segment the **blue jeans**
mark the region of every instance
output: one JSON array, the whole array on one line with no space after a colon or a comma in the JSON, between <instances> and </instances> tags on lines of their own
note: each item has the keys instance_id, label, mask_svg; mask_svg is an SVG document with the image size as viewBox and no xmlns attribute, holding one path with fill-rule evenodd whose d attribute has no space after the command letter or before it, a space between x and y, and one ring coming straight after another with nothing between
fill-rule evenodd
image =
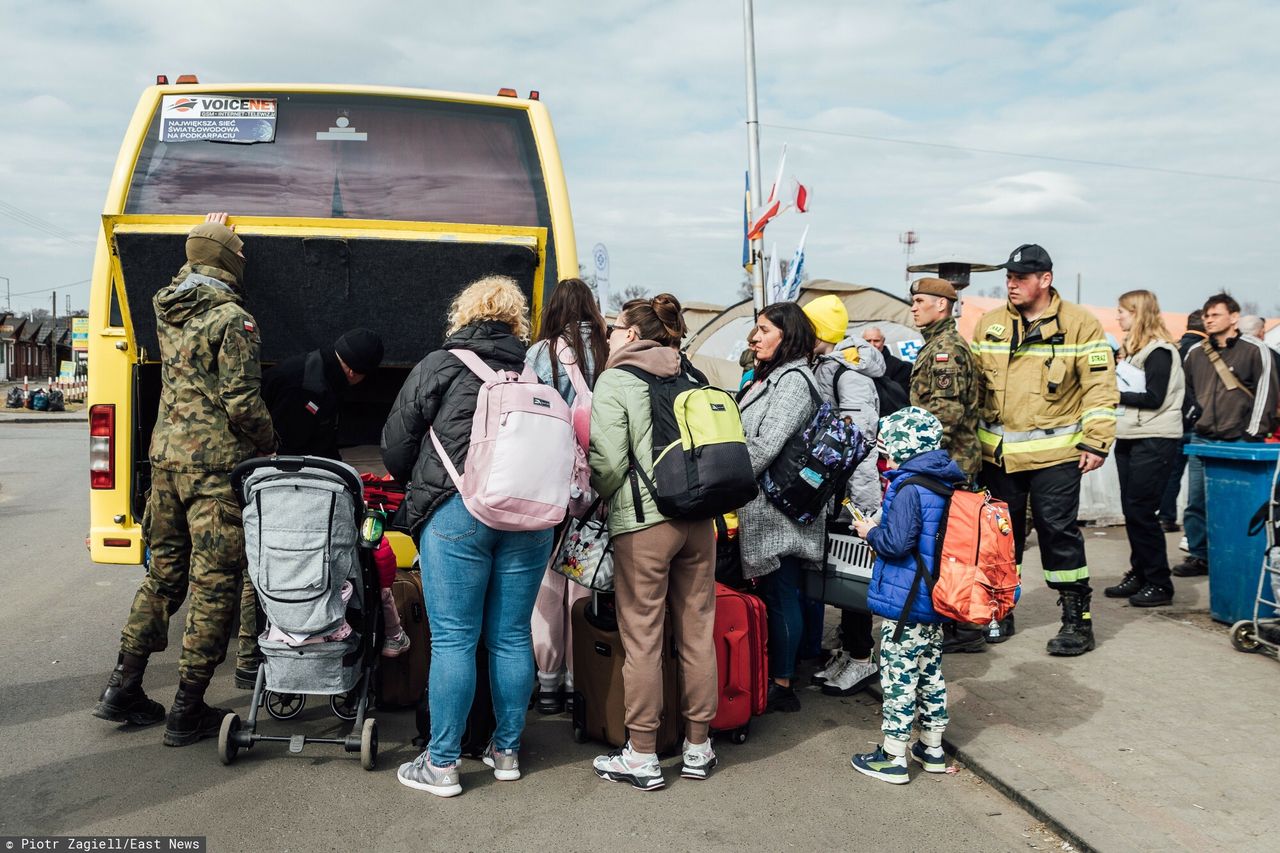
<instances>
[{"instance_id":1,"label":"blue jeans","mask_svg":"<svg viewBox=\"0 0 1280 853\"><path fill-rule=\"evenodd\" d=\"M1188 482L1187 503L1184 512L1183 525L1187 537L1189 554L1192 558L1208 561L1206 506L1206 489L1203 460L1197 456L1189 456L1187 460ZM1208 440L1193 433L1189 444L1207 444Z\"/></svg>"},{"instance_id":2,"label":"blue jeans","mask_svg":"<svg viewBox=\"0 0 1280 853\"><path fill-rule=\"evenodd\" d=\"M489 657L489 673L496 725L493 741L497 749L519 749L534 678L531 635L531 614L552 545L553 531L515 532L495 530L477 521L466 509L460 495L455 494L436 510L421 532L420 547L425 602L432 632L431 661L428 694L431 720L430 761L437 766L449 766L458 762L462 739L475 692L477 646L482 630Z\"/></svg>"},{"instance_id":3,"label":"blue jeans","mask_svg":"<svg viewBox=\"0 0 1280 853\"><path fill-rule=\"evenodd\" d=\"M794 675L797 656L804 633L804 620L798 592L801 567L801 559L794 556L782 556L778 570L766 576L762 596L766 605L769 632L768 647L770 677L777 679L789 679Z\"/></svg>"}]
</instances>

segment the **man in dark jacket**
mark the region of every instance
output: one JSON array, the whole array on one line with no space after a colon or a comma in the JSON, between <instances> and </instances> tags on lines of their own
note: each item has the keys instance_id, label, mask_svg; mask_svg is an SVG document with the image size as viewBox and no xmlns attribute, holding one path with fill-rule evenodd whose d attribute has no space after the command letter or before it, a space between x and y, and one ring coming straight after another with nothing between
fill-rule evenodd
<instances>
[{"instance_id":1,"label":"man in dark jacket","mask_svg":"<svg viewBox=\"0 0 1280 853\"><path fill-rule=\"evenodd\" d=\"M246 565L240 507L228 479L237 463L275 449L270 416L260 394L259 337L254 319L243 307L241 285L245 263L241 240L226 224L227 214L218 212L190 231L186 243L187 264L154 298L161 365L161 397L150 446L152 481L142 526L152 557L122 633L118 664L93 713L99 718L136 725L165 721L164 745L181 747L218 733L225 711L204 703L204 693L225 652ZM166 649L170 617L190 598L179 662L179 689L169 712L146 696L141 685L149 654Z\"/></svg>"},{"instance_id":2,"label":"man in dark jacket","mask_svg":"<svg viewBox=\"0 0 1280 853\"><path fill-rule=\"evenodd\" d=\"M896 357L885 349L885 337L881 329L875 326L869 326L862 330L862 337L882 354L885 364L885 373L874 380L879 398L880 416L884 417L910 405L912 364Z\"/></svg>"},{"instance_id":3,"label":"man in dark jacket","mask_svg":"<svg viewBox=\"0 0 1280 853\"><path fill-rule=\"evenodd\" d=\"M1240 306L1231 296L1220 292L1205 302L1203 319L1209 339L1191 348L1183 363L1186 382L1185 409L1195 424L1191 444L1216 442L1261 441L1274 430L1277 398L1280 391L1271 352L1258 338L1237 334ZM1200 458L1193 456L1188 460L1189 480L1188 501L1184 517L1190 555L1171 572L1178 578L1209 574L1204 466Z\"/></svg>"},{"instance_id":4,"label":"man in dark jacket","mask_svg":"<svg viewBox=\"0 0 1280 853\"><path fill-rule=\"evenodd\" d=\"M262 396L270 412L278 443L276 452L282 455L309 455L341 460L338 444L339 411L350 387L359 383L381 364L384 346L379 335L369 329L357 328L342 335L331 349L321 349L288 358L267 371L262 380ZM253 690L260 661L257 638L264 626L253 586L246 581L242 589L237 657L234 681L236 688Z\"/></svg>"},{"instance_id":5,"label":"man in dark jacket","mask_svg":"<svg viewBox=\"0 0 1280 853\"><path fill-rule=\"evenodd\" d=\"M358 328L343 334L330 349L323 349L292 357L279 363L264 374L262 393L270 412L279 443L277 452L283 455L313 455L339 460L338 421L339 411L349 388L361 382L381 364L384 350L380 335L368 329Z\"/></svg>"}]
</instances>

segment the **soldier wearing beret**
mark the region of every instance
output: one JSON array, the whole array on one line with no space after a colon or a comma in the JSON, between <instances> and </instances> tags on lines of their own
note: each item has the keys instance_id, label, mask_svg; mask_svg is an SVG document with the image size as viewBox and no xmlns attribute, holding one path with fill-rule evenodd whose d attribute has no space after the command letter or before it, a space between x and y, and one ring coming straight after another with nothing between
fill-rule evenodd
<instances>
[{"instance_id":1,"label":"soldier wearing beret","mask_svg":"<svg viewBox=\"0 0 1280 853\"><path fill-rule=\"evenodd\" d=\"M938 278L924 278L911 283L911 313L916 326L921 330L925 343L917 357L910 379L910 404L930 411L941 422L943 429L942 446L972 482L981 468L981 449L977 435L977 381L974 363L969 346L958 333L953 310L958 295L951 282Z\"/></svg>"}]
</instances>

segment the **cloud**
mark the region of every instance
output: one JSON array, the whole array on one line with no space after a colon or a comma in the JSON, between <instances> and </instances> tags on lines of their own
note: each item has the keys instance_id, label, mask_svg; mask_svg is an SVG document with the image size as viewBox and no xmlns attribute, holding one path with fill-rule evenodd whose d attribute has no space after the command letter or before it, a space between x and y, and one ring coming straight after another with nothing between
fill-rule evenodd
<instances>
[{"instance_id":1,"label":"cloud","mask_svg":"<svg viewBox=\"0 0 1280 853\"><path fill-rule=\"evenodd\" d=\"M1078 181L1067 175L1045 170L1000 178L991 184L975 188L974 193L984 198L981 202L959 205L954 209L956 213L996 218L1034 218L1053 221L1085 221L1097 218L1093 208L1081 196L1081 188Z\"/></svg>"}]
</instances>

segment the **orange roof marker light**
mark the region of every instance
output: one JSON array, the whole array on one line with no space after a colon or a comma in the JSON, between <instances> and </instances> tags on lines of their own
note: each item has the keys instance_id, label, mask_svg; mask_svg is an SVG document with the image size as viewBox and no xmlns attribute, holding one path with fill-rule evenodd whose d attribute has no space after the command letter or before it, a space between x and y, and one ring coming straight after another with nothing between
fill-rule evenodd
<instances>
[{"instance_id":1,"label":"orange roof marker light","mask_svg":"<svg viewBox=\"0 0 1280 853\"><path fill-rule=\"evenodd\" d=\"M518 97L516 89L504 87L499 89L498 96L515 98Z\"/></svg>"},{"instance_id":2,"label":"orange roof marker light","mask_svg":"<svg viewBox=\"0 0 1280 853\"><path fill-rule=\"evenodd\" d=\"M529 96L529 100L540 100L540 95L539 90L531 90Z\"/></svg>"},{"instance_id":3,"label":"orange roof marker light","mask_svg":"<svg viewBox=\"0 0 1280 853\"><path fill-rule=\"evenodd\" d=\"M168 79L167 75L163 74L157 74L156 77L156 85L168 85Z\"/></svg>"},{"instance_id":4,"label":"orange roof marker light","mask_svg":"<svg viewBox=\"0 0 1280 853\"><path fill-rule=\"evenodd\" d=\"M198 84L199 82L196 74L183 74L178 77L176 81L177 84Z\"/></svg>"}]
</instances>

